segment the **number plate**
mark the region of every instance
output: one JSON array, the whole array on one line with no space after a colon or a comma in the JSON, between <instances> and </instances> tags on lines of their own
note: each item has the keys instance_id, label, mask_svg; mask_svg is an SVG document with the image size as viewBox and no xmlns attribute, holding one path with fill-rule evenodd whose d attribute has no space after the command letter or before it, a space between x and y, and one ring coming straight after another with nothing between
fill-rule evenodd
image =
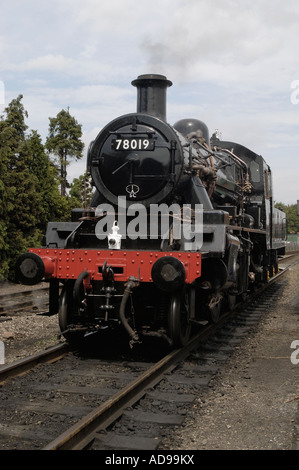
<instances>
[{"instance_id":1,"label":"number plate","mask_svg":"<svg viewBox=\"0 0 299 470\"><path fill-rule=\"evenodd\" d=\"M130 151L134 150L138 151L149 151L154 150L155 144L154 140L145 138L120 138L112 141L112 148L115 150L122 150L120 151L126 150Z\"/></svg>"}]
</instances>

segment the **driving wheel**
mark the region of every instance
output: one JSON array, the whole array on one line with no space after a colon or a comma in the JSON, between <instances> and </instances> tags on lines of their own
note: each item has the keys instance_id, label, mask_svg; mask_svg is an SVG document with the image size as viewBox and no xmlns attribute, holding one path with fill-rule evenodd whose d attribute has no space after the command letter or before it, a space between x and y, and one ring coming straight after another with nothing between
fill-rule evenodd
<instances>
[{"instance_id":1,"label":"driving wheel","mask_svg":"<svg viewBox=\"0 0 299 470\"><path fill-rule=\"evenodd\" d=\"M191 327L189 315L189 308L188 293L184 292L184 291L173 294L170 301L169 313L168 317L169 335L172 340L175 347L180 347L187 343L189 339L190 335Z\"/></svg>"}]
</instances>

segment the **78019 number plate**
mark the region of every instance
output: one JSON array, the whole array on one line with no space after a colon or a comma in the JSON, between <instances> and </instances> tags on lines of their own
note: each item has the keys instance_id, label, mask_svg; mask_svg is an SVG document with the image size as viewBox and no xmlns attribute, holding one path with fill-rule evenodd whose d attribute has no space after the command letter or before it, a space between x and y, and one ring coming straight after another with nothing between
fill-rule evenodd
<instances>
[{"instance_id":1,"label":"78019 number plate","mask_svg":"<svg viewBox=\"0 0 299 470\"><path fill-rule=\"evenodd\" d=\"M117 138L119 139L114 139L112 142L112 149L120 151L126 150L133 151L131 150L149 151L154 150L155 146L155 143L153 139L143 138Z\"/></svg>"}]
</instances>

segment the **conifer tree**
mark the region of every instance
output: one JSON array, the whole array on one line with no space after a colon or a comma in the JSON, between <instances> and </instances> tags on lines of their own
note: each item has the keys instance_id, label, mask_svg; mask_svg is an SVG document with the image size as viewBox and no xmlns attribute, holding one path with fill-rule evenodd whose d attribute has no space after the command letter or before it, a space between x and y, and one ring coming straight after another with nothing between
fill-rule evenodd
<instances>
[{"instance_id":1,"label":"conifer tree","mask_svg":"<svg viewBox=\"0 0 299 470\"><path fill-rule=\"evenodd\" d=\"M14 263L17 256L39 241L41 237L41 233L37 228L41 212L41 200L38 188L38 180L31 170L32 160L32 154L26 138L27 127L25 120L27 113L21 101L24 96L20 95L16 99L12 100L5 110L6 116L1 118L0 125L0 158L4 172L2 176L2 191L1 195L2 215L2 225L1 232L3 239L0 254L0 277L13 277Z\"/></svg>"},{"instance_id":2,"label":"conifer tree","mask_svg":"<svg viewBox=\"0 0 299 470\"><path fill-rule=\"evenodd\" d=\"M72 200L72 206L75 207L85 208L89 207L93 194L93 190L89 180L90 179L89 175L86 173L78 177L80 178L74 178L70 188L69 194Z\"/></svg>"},{"instance_id":3,"label":"conifer tree","mask_svg":"<svg viewBox=\"0 0 299 470\"><path fill-rule=\"evenodd\" d=\"M0 281L6 277L9 268L9 262L7 254L8 246L7 232L8 220L8 199L7 176L7 165L9 150L10 131L5 124L3 116L1 116L0 125Z\"/></svg>"},{"instance_id":4,"label":"conifer tree","mask_svg":"<svg viewBox=\"0 0 299 470\"><path fill-rule=\"evenodd\" d=\"M60 175L61 195L66 197L67 181L67 167L70 158L81 159L84 146L83 142L80 140L82 136L82 126L77 122L75 118L70 115L69 110L61 110L55 118L50 118L49 133L45 145L48 151L53 154L58 158L58 163L60 170Z\"/></svg>"},{"instance_id":5,"label":"conifer tree","mask_svg":"<svg viewBox=\"0 0 299 470\"><path fill-rule=\"evenodd\" d=\"M32 158L30 162L30 169L37 178L39 183L38 189L41 197L41 208L40 218L37 226L44 232L49 221L63 220L69 212L68 204L65 199L60 195L58 173L56 168L49 158L42 143L41 138L37 131L34 129L28 137L28 143L32 154Z\"/></svg>"}]
</instances>

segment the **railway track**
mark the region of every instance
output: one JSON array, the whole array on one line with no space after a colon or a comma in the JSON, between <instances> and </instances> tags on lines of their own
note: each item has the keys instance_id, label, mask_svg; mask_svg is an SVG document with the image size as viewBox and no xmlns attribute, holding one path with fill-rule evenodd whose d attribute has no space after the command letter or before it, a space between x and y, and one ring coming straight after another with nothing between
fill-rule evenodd
<instances>
[{"instance_id":1,"label":"railway track","mask_svg":"<svg viewBox=\"0 0 299 470\"><path fill-rule=\"evenodd\" d=\"M48 308L48 287L42 285L42 287L20 291L16 291L6 292L0 293L0 321L5 321L8 315L16 315L21 314L25 311L35 308L43 309L45 312Z\"/></svg>"},{"instance_id":2,"label":"railway track","mask_svg":"<svg viewBox=\"0 0 299 470\"><path fill-rule=\"evenodd\" d=\"M271 281L261 300L260 292L232 318L230 314L223 315L219 324L206 326L184 349L174 351L152 363L146 356L140 356L141 352L125 351L121 344L109 351L103 346L101 353L71 352L63 344L44 352L41 358L36 355L26 360L0 369L0 398L5 405L0 412L0 423L1 449L43 449L47 450L78 449L157 449L171 426L180 426L199 393L211 386L214 377L225 360L234 352L235 348L258 322L278 295L283 283L282 273Z\"/></svg>"}]
</instances>

